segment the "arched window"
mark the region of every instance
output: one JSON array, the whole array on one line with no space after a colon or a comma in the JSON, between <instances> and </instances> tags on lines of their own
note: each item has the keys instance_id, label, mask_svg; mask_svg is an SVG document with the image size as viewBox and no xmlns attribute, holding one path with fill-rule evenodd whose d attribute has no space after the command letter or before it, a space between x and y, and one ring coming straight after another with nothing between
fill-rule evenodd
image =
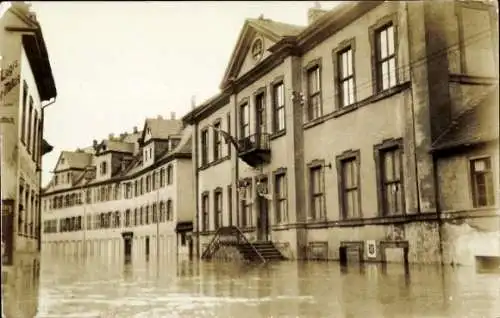
<instances>
[{"instance_id":1,"label":"arched window","mask_svg":"<svg viewBox=\"0 0 500 318\"><path fill-rule=\"evenodd\" d=\"M167 218L166 216L167 221L172 221L173 219L173 206L172 201L173 200L169 199L167 201L167 209L166 207L167 213Z\"/></svg>"}]
</instances>

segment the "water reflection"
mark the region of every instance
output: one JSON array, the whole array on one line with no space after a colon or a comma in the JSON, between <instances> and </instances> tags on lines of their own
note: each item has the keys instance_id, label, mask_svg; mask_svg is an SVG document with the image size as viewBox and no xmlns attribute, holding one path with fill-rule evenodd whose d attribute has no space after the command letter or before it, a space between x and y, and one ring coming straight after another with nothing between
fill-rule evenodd
<instances>
[{"instance_id":1,"label":"water reflection","mask_svg":"<svg viewBox=\"0 0 500 318\"><path fill-rule=\"evenodd\" d=\"M40 270L39 261L36 257L25 256L18 265L10 268L2 285L2 315L9 318L11 317L22 318L31 318L35 316L37 311L39 295Z\"/></svg>"},{"instance_id":2,"label":"water reflection","mask_svg":"<svg viewBox=\"0 0 500 318\"><path fill-rule=\"evenodd\" d=\"M132 263L125 263L123 259L63 257L42 257L42 268L39 296L37 281L31 276L31 286L21 282L17 288L10 287L3 304L10 308L10 317L33 317L39 303L37 317L246 317L472 317L496 317L500 312L500 298L499 294L500 276L475 273L473 268L442 268L438 266L411 266L407 268L400 264L351 264L346 268L334 263L316 263L286 262L263 265L250 265L231 263L212 263L181 261L170 258L133 259Z\"/></svg>"}]
</instances>

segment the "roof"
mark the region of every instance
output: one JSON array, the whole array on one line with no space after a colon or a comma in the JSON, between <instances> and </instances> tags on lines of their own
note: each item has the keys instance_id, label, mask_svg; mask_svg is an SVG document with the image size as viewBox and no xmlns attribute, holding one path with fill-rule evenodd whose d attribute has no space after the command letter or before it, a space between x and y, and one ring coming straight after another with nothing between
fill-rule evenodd
<instances>
[{"instance_id":1,"label":"roof","mask_svg":"<svg viewBox=\"0 0 500 318\"><path fill-rule=\"evenodd\" d=\"M294 36L298 35L301 31L305 29L305 26L296 25L275 21L268 19L261 18L257 19L246 19L249 23L259 29L262 29L273 35L279 38L289 36Z\"/></svg>"},{"instance_id":2,"label":"roof","mask_svg":"<svg viewBox=\"0 0 500 318\"><path fill-rule=\"evenodd\" d=\"M23 17L25 21L29 21L29 27L34 27L29 29L34 34L22 34L22 43L26 53L32 71L36 82L40 98L44 101L57 97L57 92L45 41L43 35L41 26L36 19L36 15L30 11L30 5L22 2L14 1L9 9L13 11L16 15ZM25 30L15 28L11 31L23 31Z\"/></svg>"},{"instance_id":3,"label":"roof","mask_svg":"<svg viewBox=\"0 0 500 318\"><path fill-rule=\"evenodd\" d=\"M479 95L477 99L469 102L469 107L452 120L452 124L436 139L432 146L432 150L443 150L463 146L478 144L490 141L498 140L499 136L499 113L498 90L498 86L494 86L493 89L485 89L483 93Z\"/></svg>"},{"instance_id":4,"label":"roof","mask_svg":"<svg viewBox=\"0 0 500 318\"><path fill-rule=\"evenodd\" d=\"M181 130L183 125L181 120L170 119L156 118L147 118L144 125L151 129L151 135L153 139L167 139L169 136L177 134Z\"/></svg>"},{"instance_id":5,"label":"roof","mask_svg":"<svg viewBox=\"0 0 500 318\"><path fill-rule=\"evenodd\" d=\"M72 152L70 151L62 151L61 156L65 156L64 157L67 162L67 165L71 168L82 169L91 164L92 160L92 154L87 153L82 151L83 152L77 151Z\"/></svg>"}]
</instances>

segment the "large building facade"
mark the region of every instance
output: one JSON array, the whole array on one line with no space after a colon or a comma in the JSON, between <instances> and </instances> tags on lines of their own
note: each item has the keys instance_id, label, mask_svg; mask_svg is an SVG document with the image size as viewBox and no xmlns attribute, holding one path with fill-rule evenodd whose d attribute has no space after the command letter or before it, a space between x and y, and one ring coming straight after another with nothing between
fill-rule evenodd
<instances>
[{"instance_id":1,"label":"large building facade","mask_svg":"<svg viewBox=\"0 0 500 318\"><path fill-rule=\"evenodd\" d=\"M43 233L42 240L43 250L49 253L72 255L104 255L130 259L165 255L172 258L189 257L191 243L189 236L192 226L192 216L194 208L192 197L191 128L182 128L182 122L173 116L170 120L161 117L146 119L143 129L121 134L117 136L111 135L106 139L99 142L95 140L92 146L87 148L61 152L49 185L44 191L42 202L43 220Z\"/></svg>"},{"instance_id":2,"label":"large building facade","mask_svg":"<svg viewBox=\"0 0 500 318\"><path fill-rule=\"evenodd\" d=\"M2 256L3 270L7 272L12 268L22 268L27 264L39 264L40 238L40 207L42 155L51 150L51 146L43 139L44 115L45 108L54 102L57 94L46 47L40 25L36 19L36 15L30 10L30 6L22 2L12 2L0 18L0 46L1 68L0 109L0 148L1 174L2 242L4 252Z\"/></svg>"},{"instance_id":3,"label":"large building facade","mask_svg":"<svg viewBox=\"0 0 500 318\"><path fill-rule=\"evenodd\" d=\"M470 1L422 1L416 2L354 1L341 3L329 12L316 8L309 10L309 25L302 27L278 22L263 18L246 20L222 81L220 93L192 110L182 119L193 127L193 155L196 208L195 227L196 249L200 256L221 226L236 225L252 241L270 240L290 259L340 259L353 256L364 261L406 261L414 263L448 263L471 264L475 254L500 256L499 236L498 105L498 40L496 7L490 2Z\"/></svg>"}]
</instances>

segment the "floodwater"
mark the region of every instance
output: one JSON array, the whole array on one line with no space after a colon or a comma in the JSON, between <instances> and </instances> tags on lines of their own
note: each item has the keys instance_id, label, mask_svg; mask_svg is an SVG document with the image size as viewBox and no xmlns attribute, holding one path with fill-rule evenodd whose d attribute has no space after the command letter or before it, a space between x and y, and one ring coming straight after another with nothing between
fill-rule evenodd
<instances>
[{"instance_id":1,"label":"floodwater","mask_svg":"<svg viewBox=\"0 0 500 318\"><path fill-rule=\"evenodd\" d=\"M34 312L38 318L59 317L124 317L239 317L346 317L500 317L500 274L477 274L472 267L444 268L438 266L411 266L407 272L401 264L389 264L385 267L378 264L350 264L346 271L335 262L284 262L265 265L248 265L233 263L217 263L168 260L134 261L126 266L123 262L96 257L83 260L74 256L61 257L44 255L42 259L40 283L24 284L24 288L30 286L38 292L16 293L24 297L11 297L3 302L6 312L11 308L18 308L14 318L33 317Z\"/></svg>"}]
</instances>

